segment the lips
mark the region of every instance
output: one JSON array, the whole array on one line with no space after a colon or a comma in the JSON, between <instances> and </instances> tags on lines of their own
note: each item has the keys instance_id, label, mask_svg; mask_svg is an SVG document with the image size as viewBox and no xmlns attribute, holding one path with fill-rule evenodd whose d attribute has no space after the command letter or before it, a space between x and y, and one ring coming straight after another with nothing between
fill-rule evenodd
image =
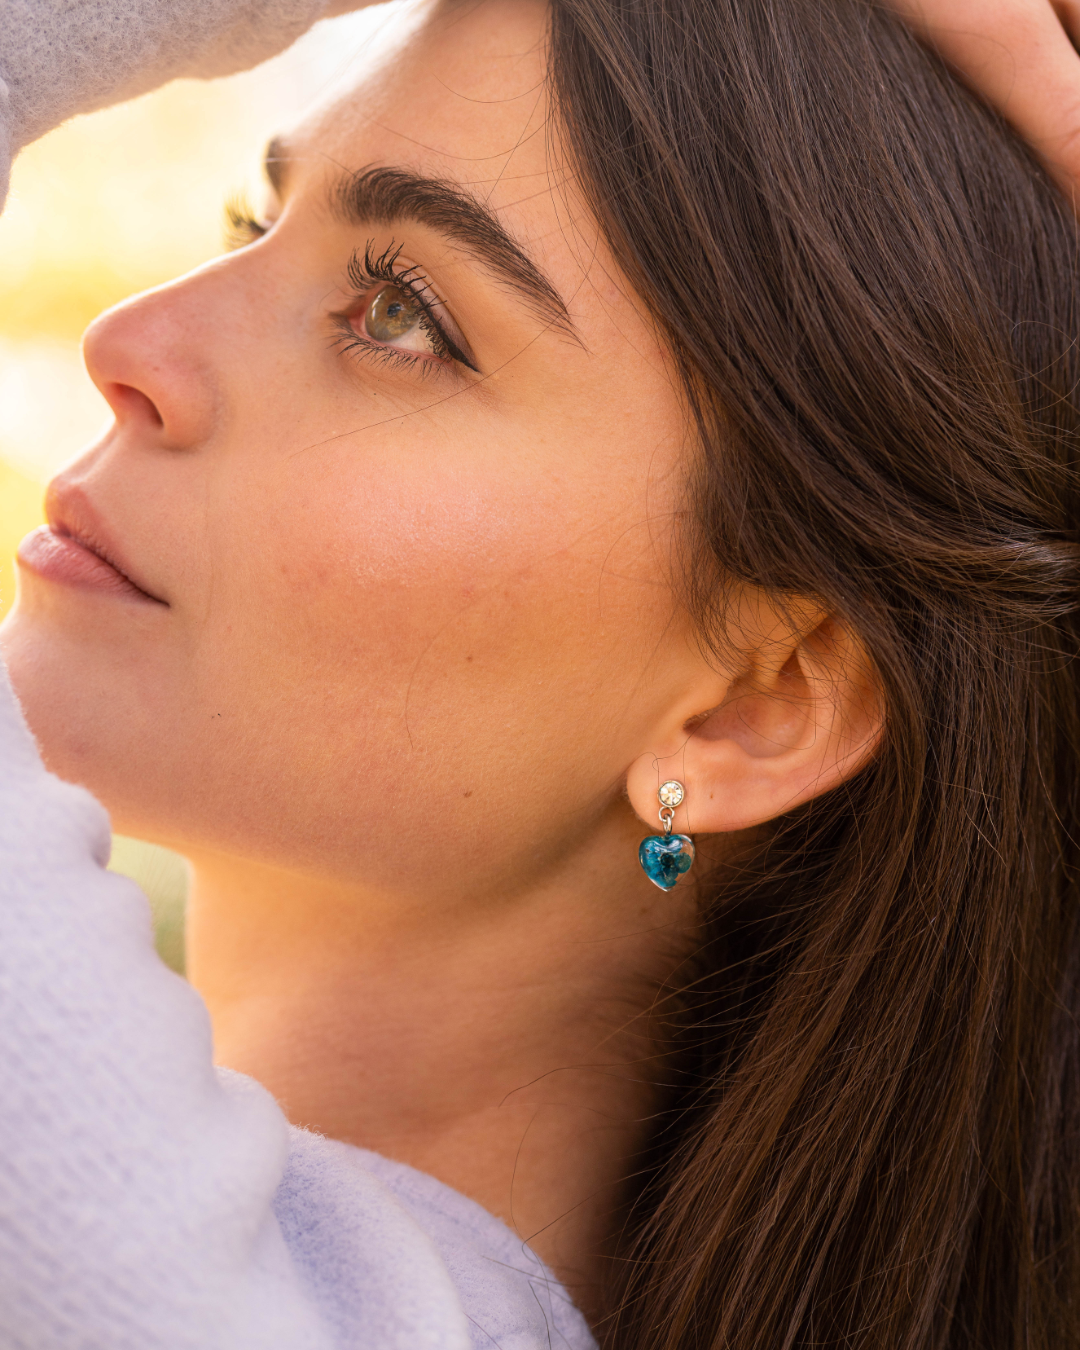
<instances>
[{"instance_id":1,"label":"lips","mask_svg":"<svg viewBox=\"0 0 1080 1350\"><path fill-rule=\"evenodd\" d=\"M105 536L95 512L79 490L52 485L46 505L50 523L35 530L23 540L18 551L19 564L41 577L77 589L92 591L142 603L163 605L167 603L138 584Z\"/></svg>"}]
</instances>

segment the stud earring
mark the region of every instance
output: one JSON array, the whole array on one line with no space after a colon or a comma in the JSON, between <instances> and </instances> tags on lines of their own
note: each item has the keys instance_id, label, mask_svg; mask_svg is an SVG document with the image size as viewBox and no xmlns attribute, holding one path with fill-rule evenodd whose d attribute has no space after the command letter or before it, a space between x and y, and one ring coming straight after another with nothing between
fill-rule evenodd
<instances>
[{"instance_id":1,"label":"stud earring","mask_svg":"<svg viewBox=\"0 0 1080 1350\"><path fill-rule=\"evenodd\" d=\"M689 870L695 859L695 847L690 836L670 833L674 811L682 802L686 796L684 786L676 780L669 780L661 785L657 794L660 805L659 818L664 827L664 834L650 836L644 839L639 848L639 860L643 870L652 882L665 891L672 889L680 876Z\"/></svg>"}]
</instances>

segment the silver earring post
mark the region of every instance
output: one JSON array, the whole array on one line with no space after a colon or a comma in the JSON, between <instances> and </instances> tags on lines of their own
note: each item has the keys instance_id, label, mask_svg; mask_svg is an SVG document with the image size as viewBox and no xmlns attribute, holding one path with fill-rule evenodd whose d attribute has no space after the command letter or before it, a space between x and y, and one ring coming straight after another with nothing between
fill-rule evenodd
<instances>
[{"instance_id":1,"label":"silver earring post","mask_svg":"<svg viewBox=\"0 0 1080 1350\"><path fill-rule=\"evenodd\" d=\"M670 835L674 811L683 801L685 797L685 789L682 783L676 780L668 780L661 785L657 794L661 807L659 814L659 819L664 827L665 835Z\"/></svg>"}]
</instances>

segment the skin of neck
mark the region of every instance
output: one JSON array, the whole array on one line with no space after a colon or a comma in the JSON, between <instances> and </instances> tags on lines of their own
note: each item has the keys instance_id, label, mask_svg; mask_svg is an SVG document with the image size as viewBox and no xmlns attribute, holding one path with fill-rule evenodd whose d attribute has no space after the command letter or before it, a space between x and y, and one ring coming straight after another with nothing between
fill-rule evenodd
<instances>
[{"instance_id":1,"label":"skin of neck","mask_svg":"<svg viewBox=\"0 0 1080 1350\"><path fill-rule=\"evenodd\" d=\"M217 1062L255 1077L273 1093L292 1123L414 1166L470 1197L508 1224L563 1280L588 1316L600 1315L605 1263L629 1198L636 1158L649 1141L649 1119L661 1104L663 1048L655 1023L656 997L693 941L693 888L684 884L666 895L644 878L635 860L643 826L620 798L555 873L531 877L510 895L474 897L439 887L422 900L217 854L195 854L188 924L188 972L211 1012Z\"/></svg>"}]
</instances>

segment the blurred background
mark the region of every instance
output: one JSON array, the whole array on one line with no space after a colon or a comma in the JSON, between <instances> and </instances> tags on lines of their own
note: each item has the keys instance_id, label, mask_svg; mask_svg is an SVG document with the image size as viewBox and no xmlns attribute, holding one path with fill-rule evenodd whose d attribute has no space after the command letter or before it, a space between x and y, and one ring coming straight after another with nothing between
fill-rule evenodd
<instances>
[{"instance_id":1,"label":"blurred background","mask_svg":"<svg viewBox=\"0 0 1080 1350\"><path fill-rule=\"evenodd\" d=\"M73 120L25 150L14 165L10 198L0 221L0 617L8 611L15 594L13 556L21 537L42 521L43 487L59 468L95 438L109 418L107 406L85 374L80 355L80 335L97 313L130 295L181 274L223 251L224 201L242 191L257 199L258 166L266 139L349 74L368 29L386 20L379 8L319 24L291 50L251 72L214 82L180 81L123 106ZM173 854L140 841L115 838L111 866L138 880L152 903L160 954L177 970L183 966L183 911L187 882L185 863Z\"/></svg>"}]
</instances>

